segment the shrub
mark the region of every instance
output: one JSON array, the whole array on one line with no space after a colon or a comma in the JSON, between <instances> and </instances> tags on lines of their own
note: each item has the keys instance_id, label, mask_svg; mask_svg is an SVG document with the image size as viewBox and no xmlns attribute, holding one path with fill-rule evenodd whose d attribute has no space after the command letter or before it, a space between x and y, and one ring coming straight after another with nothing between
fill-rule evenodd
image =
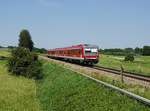
<instances>
[{"instance_id":1,"label":"shrub","mask_svg":"<svg viewBox=\"0 0 150 111\"><path fill-rule=\"evenodd\" d=\"M126 55L124 60L127 61L132 61L130 62L134 61L134 55L130 53Z\"/></svg>"},{"instance_id":2,"label":"shrub","mask_svg":"<svg viewBox=\"0 0 150 111\"><path fill-rule=\"evenodd\" d=\"M30 50L26 48L20 47L18 48L17 48L13 50L12 51L11 56L8 61L8 69L11 73L12 71L12 74L19 75L31 78L38 79L42 78L43 77L42 70L42 64L41 64L39 60L38 62L38 56L34 53L30 52Z\"/></svg>"}]
</instances>

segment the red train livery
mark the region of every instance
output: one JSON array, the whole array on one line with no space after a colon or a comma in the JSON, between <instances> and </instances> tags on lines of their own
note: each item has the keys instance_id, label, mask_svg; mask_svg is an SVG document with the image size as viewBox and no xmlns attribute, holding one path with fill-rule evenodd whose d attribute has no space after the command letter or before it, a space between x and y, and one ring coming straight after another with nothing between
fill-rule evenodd
<instances>
[{"instance_id":1,"label":"red train livery","mask_svg":"<svg viewBox=\"0 0 150 111\"><path fill-rule=\"evenodd\" d=\"M82 45L70 46L72 47L59 48L48 50L48 56L54 58L67 60L75 62L78 62L86 64L94 64L98 63L99 59L99 57L98 46L86 44L80 44Z\"/></svg>"}]
</instances>

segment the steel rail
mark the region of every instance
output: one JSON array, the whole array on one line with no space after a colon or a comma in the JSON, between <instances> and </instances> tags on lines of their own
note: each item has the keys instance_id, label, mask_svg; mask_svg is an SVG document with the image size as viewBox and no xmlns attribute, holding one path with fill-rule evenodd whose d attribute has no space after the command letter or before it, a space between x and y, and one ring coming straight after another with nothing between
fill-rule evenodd
<instances>
[{"instance_id":1,"label":"steel rail","mask_svg":"<svg viewBox=\"0 0 150 111\"><path fill-rule=\"evenodd\" d=\"M132 78L144 81L149 82L150 82L150 77L148 76L143 75L141 74L135 73L124 71L123 72L123 76ZM109 68L98 66L94 66L91 68L104 71L108 72L119 75L121 74L121 70L120 70Z\"/></svg>"},{"instance_id":2,"label":"steel rail","mask_svg":"<svg viewBox=\"0 0 150 111\"><path fill-rule=\"evenodd\" d=\"M126 71L123 71L123 76L128 77L135 79L140 80L147 82L150 82L150 76L143 75L143 74L130 72ZM95 66L86 66L84 67L89 67L93 69L99 70L111 73L119 75L121 74L121 70L111 68L107 68L102 66L98 66L94 65ZM78 65L82 65L80 64L75 64ZM74 64L76 63L72 63L70 64Z\"/></svg>"}]
</instances>

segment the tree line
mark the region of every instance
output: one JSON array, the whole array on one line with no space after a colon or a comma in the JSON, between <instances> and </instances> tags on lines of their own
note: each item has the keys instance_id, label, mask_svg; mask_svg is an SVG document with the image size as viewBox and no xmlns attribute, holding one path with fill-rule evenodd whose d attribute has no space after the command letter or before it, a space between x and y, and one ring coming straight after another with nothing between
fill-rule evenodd
<instances>
[{"instance_id":1,"label":"tree line","mask_svg":"<svg viewBox=\"0 0 150 111\"><path fill-rule=\"evenodd\" d=\"M98 50L101 52L99 53L101 53L109 55L115 55L126 56L124 55L131 53L129 54L137 55L150 56L150 46L143 46L143 48L136 47L135 49L131 48L123 48L125 49L117 48L103 49Z\"/></svg>"},{"instance_id":2,"label":"tree line","mask_svg":"<svg viewBox=\"0 0 150 111\"><path fill-rule=\"evenodd\" d=\"M38 53L47 53L47 49L43 48L41 48L33 47L32 51ZM13 49L17 48L17 46L11 46L3 47L5 46L0 46L0 48L4 48Z\"/></svg>"}]
</instances>

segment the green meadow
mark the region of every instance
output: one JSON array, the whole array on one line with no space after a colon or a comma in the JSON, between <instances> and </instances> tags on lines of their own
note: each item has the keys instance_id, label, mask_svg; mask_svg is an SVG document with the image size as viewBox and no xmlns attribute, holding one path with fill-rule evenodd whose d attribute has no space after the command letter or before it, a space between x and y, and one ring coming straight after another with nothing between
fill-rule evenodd
<instances>
[{"instance_id":1,"label":"green meadow","mask_svg":"<svg viewBox=\"0 0 150 111\"><path fill-rule=\"evenodd\" d=\"M2 60L0 60L0 111L33 111L40 111L40 108L38 100L36 97L36 82L33 80L22 77L16 77L9 74L6 67L6 61Z\"/></svg>"},{"instance_id":2,"label":"green meadow","mask_svg":"<svg viewBox=\"0 0 150 111\"><path fill-rule=\"evenodd\" d=\"M44 61L42 61L43 65L43 72L45 76L42 80L38 80L36 81L28 78L12 76L7 70L6 66L7 62L6 60L0 60L0 111L150 111L150 108L128 97L106 88L72 71L65 69L61 66L60 65Z\"/></svg>"},{"instance_id":3,"label":"green meadow","mask_svg":"<svg viewBox=\"0 0 150 111\"><path fill-rule=\"evenodd\" d=\"M9 57L10 56L10 52L11 50L7 48L0 48L0 56Z\"/></svg>"},{"instance_id":4,"label":"green meadow","mask_svg":"<svg viewBox=\"0 0 150 111\"><path fill-rule=\"evenodd\" d=\"M138 73L142 73L142 74L150 76L150 56L138 56L134 58L136 59L132 62L130 62L124 61L124 56L119 56L107 55L101 54L100 56L100 60L98 64L96 65L107 67L118 69L120 69L121 64L122 65L124 69L124 70Z\"/></svg>"}]
</instances>

